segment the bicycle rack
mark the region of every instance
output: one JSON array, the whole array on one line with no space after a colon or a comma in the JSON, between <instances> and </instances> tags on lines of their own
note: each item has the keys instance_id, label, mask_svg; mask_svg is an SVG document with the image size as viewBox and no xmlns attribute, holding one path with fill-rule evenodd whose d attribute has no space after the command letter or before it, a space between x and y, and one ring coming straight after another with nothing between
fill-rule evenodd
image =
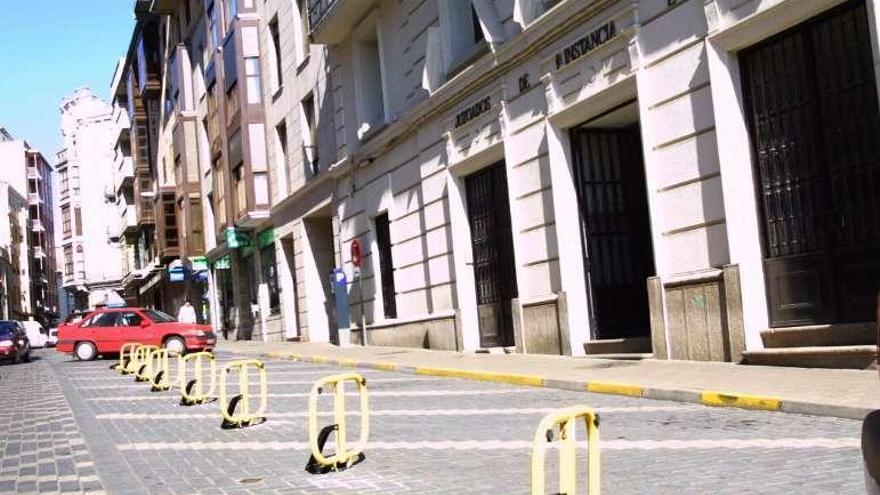
<instances>
[{"instance_id":1,"label":"bicycle rack","mask_svg":"<svg viewBox=\"0 0 880 495\"><path fill-rule=\"evenodd\" d=\"M156 392L170 390L174 383L170 377L170 358L172 355L176 357L178 361L181 359L179 355L165 348L161 348L151 352L149 359L150 364L149 369L150 375L151 391Z\"/></svg>"},{"instance_id":2,"label":"bicycle rack","mask_svg":"<svg viewBox=\"0 0 880 495\"><path fill-rule=\"evenodd\" d=\"M134 352L141 344L133 342L123 343L120 349L119 360L118 364L111 365L110 369L118 371L123 375L130 374L129 365L133 358Z\"/></svg>"},{"instance_id":3,"label":"bicycle rack","mask_svg":"<svg viewBox=\"0 0 880 495\"><path fill-rule=\"evenodd\" d=\"M366 446L369 434L369 402L365 379L362 375L354 373L344 373L321 378L314 384L309 397L309 441L311 454L305 469L312 474L325 474L332 471L342 471L365 460L363 450ZM361 414L360 439L351 449L347 442L347 430L344 383L349 381L356 383L360 397ZM323 427L319 432L317 407L318 397L327 387L331 387L334 394L334 424ZM335 442L336 452L328 456L323 453L323 449L331 433L335 433Z\"/></svg>"},{"instance_id":4,"label":"bicycle rack","mask_svg":"<svg viewBox=\"0 0 880 495\"><path fill-rule=\"evenodd\" d=\"M203 351L189 354L179 358L179 375L178 379L181 391L181 398L180 405L187 406L191 406L205 403L213 399L216 387L216 364L215 357L212 353ZM187 381L187 373L190 361L192 363L194 376L191 380ZM205 363L207 360L207 372L209 376L209 386L205 389Z\"/></svg>"},{"instance_id":5,"label":"bicycle rack","mask_svg":"<svg viewBox=\"0 0 880 495\"><path fill-rule=\"evenodd\" d=\"M134 374L136 382L146 382L150 381L151 375L150 371L151 365L150 354L155 350L159 349L159 347L154 345L141 345L134 350L134 357L131 362L132 368L132 374Z\"/></svg>"},{"instance_id":6,"label":"bicycle rack","mask_svg":"<svg viewBox=\"0 0 880 495\"><path fill-rule=\"evenodd\" d=\"M537 428L534 439L531 464L531 495L545 495L545 471L546 445L554 440L554 429L558 427L560 444L559 451L559 494L575 495L577 488L577 449L575 424L581 417L585 421L588 434L588 456L587 461L588 495L600 495L600 479L599 420L598 414L591 408L584 406L576 406L551 413L544 417Z\"/></svg>"},{"instance_id":7,"label":"bicycle rack","mask_svg":"<svg viewBox=\"0 0 880 495\"><path fill-rule=\"evenodd\" d=\"M264 415L267 404L267 392L268 386L266 369L263 362L255 359L233 361L227 364L220 373L220 408L224 419L220 426L225 429L238 428L259 424L265 421ZM257 369L260 382L260 405L257 411L250 411L250 376L249 369ZM239 377L239 393L227 401L226 380L227 373L237 369ZM236 409L240 404L240 412L236 413Z\"/></svg>"}]
</instances>

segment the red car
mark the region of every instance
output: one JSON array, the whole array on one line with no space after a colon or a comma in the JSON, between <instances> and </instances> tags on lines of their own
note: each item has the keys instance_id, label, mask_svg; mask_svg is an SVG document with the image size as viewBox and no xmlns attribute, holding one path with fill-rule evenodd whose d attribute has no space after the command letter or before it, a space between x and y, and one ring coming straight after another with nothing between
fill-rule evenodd
<instances>
[{"instance_id":1,"label":"red car","mask_svg":"<svg viewBox=\"0 0 880 495\"><path fill-rule=\"evenodd\" d=\"M82 361L92 360L100 354L118 354L123 344L129 342L136 342L144 344L162 346L179 353L212 349L217 341L211 326L178 322L175 318L154 309L136 308L124 308L100 309L89 314L79 322L60 326L58 330L58 341L56 347L57 352L72 354Z\"/></svg>"},{"instance_id":2,"label":"red car","mask_svg":"<svg viewBox=\"0 0 880 495\"><path fill-rule=\"evenodd\" d=\"M21 323L17 321L5 320L0 322L0 360L7 361L14 363L26 362L30 360L30 344L25 330Z\"/></svg>"}]
</instances>

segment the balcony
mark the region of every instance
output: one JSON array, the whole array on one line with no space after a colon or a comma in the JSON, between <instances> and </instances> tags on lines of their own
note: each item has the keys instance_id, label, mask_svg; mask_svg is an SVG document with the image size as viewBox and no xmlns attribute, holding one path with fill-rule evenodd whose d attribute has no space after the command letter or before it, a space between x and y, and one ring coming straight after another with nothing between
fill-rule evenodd
<instances>
[{"instance_id":1,"label":"balcony","mask_svg":"<svg viewBox=\"0 0 880 495\"><path fill-rule=\"evenodd\" d=\"M40 180L43 178L42 177L39 171L36 167L32 166L28 166L27 169L27 178L30 179L35 179Z\"/></svg>"},{"instance_id":2,"label":"balcony","mask_svg":"<svg viewBox=\"0 0 880 495\"><path fill-rule=\"evenodd\" d=\"M132 157L117 153L116 161L117 165L117 172L115 175L115 188L117 195L121 195L123 190L132 186L134 181L134 165Z\"/></svg>"},{"instance_id":3,"label":"balcony","mask_svg":"<svg viewBox=\"0 0 880 495\"><path fill-rule=\"evenodd\" d=\"M128 239L137 232L138 224L135 205L128 205L120 208L120 218L119 231L121 235Z\"/></svg>"},{"instance_id":4,"label":"balcony","mask_svg":"<svg viewBox=\"0 0 880 495\"><path fill-rule=\"evenodd\" d=\"M33 232L45 232L45 228L41 220L39 219L33 219L31 222L31 228Z\"/></svg>"},{"instance_id":5,"label":"balcony","mask_svg":"<svg viewBox=\"0 0 880 495\"><path fill-rule=\"evenodd\" d=\"M308 7L308 14L311 36L314 43L332 45L341 42L350 34L351 30L376 4L375 0L309 0Z\"/></svg>"},{"instance_id":6,"label":"balcony","mask_svg":"<svg viewBox=\"0 0 880 495\"><path fill-rule=\"evenodd\" d=\"M29 193L28 196L28 201L30 205L32 205L36 206L42 204L43 201L41 195L38 193Z\"/></svg>"}]
</instances>

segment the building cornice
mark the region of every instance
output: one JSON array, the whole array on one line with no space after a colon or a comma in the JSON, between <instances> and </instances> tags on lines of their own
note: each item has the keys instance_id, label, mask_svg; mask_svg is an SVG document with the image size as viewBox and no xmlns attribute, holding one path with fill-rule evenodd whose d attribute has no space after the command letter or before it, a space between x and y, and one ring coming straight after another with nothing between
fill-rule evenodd
<instances>
[{"instance_id":1,"label":"building cornice","mask_svg":"<svg viewBox=\"0 0 880 495\"><path fill-rule=\"evenodd\" d=\"M345 168L380 156L423 127L433 119L454 107L481 89L489 85L559 39L587 20L616 5L623 5L631 9L631 3L618 0L571 0L559 4L531 24L517 36L481 57L434 92L424 101L407 111L404 116L388 125L383 131L351 153ZM341 168L335 172L337 176L344 174L347 170Z\"/></svg>"}]
</instances>

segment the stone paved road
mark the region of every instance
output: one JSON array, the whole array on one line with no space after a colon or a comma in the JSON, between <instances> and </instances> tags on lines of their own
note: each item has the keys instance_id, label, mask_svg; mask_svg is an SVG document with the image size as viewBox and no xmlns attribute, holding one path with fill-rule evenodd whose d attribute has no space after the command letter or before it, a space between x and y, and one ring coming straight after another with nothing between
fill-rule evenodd
<instances>
[{"instance_id":1,"label":"stone paved road","mask_svg":"<svg viewBox=\"0 0 880 495\"><path fill-rule=\"evenodd\" d=\"M0 367L0 420L10 425L0 433L0 450L3 454L0 493L104 491L111 494L372 493L522 494L528 492L531 439L539 419L550 409L583 403L596 407L601 414L603 492L607 494L863 494L857 421L729 409L713 409L695 405L372 371L366 371L373 415L366 461L345 472L316 476L302 471L307 458L306 396L314 379L339 369L287 361L267 361L270 380L268 422L241 430L221 430L217 403L182 408L175 392L152 393L143 385L108 370L109 361L79 363L50 351L41 351L34 363ZM550 460L547 474L551 489L556 477L556 465ZM355 396L348 400L351 409L358 407Z\"/></svg>"}]
</instances>

